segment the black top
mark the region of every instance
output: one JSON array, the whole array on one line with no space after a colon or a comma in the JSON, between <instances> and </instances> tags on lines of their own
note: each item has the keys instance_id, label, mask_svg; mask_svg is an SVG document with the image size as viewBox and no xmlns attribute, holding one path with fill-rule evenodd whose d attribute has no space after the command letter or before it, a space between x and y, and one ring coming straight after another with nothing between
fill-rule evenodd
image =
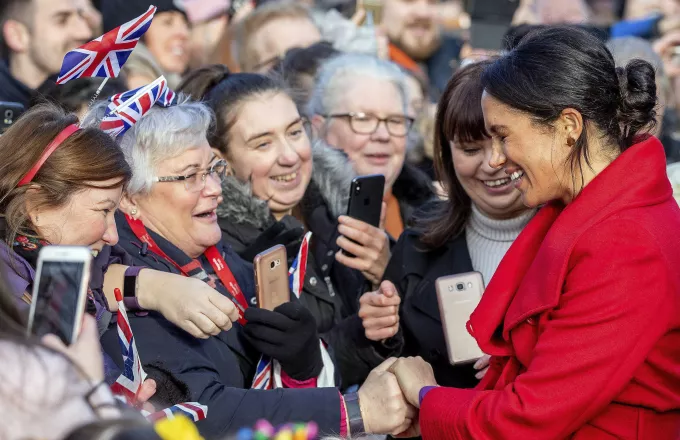
<instances>
[{"instance_id":1,"label":"black top","mask_svg":"<svg viewBox=\"0 0 680 440\"><path fill-rule=\"evenodd\" d=\"M420 356L432 365L438 385L461 388L471 388L477 385L476 373L471 364L453 366L449 363L446 345L435 288L435 281L440 277L473 271L464 233L435 251L424 251L419 239L419 234L411 230L407 230L402 235L393 250L392 256L383 278L394 283L402 299L400 311L400 320L404 341L402 356Z\"/></svg>"}]
</instances>

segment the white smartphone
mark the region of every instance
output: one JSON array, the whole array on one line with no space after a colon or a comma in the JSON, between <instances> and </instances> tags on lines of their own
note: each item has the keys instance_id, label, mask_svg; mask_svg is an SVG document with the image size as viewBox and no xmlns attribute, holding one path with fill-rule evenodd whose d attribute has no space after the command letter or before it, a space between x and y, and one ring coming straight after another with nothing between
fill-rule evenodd
<instances>
[{"instance_id":1,"label":"white smartphone","mask_svg":"<svg viewBox=\"0 0 680 440\"><path fill-rule=\"evenodd\" d=\"M437 278L435 284L440 312L450 364L454 365L474 362L484 354L479 347L476 341L469 333L466 326L470 316L480 302L484 289L483 277L478 271Z\"/></svg>"},{"instance_id":2,"label":"white smartphone","mask_svg":"<svg viewBox=\"0 0 680 440\"><path fill-rule=\"evenodd\" d=\"M64 246L45 246L40 251L37 264L36 277L33 287L30 312L27 330L28 334L41 337L49 333L55 334L67 345L72 344L77 338L81 328L90 276L90 269L92 258L91 250L86 247Z\"/></svg>"}]
</instances>

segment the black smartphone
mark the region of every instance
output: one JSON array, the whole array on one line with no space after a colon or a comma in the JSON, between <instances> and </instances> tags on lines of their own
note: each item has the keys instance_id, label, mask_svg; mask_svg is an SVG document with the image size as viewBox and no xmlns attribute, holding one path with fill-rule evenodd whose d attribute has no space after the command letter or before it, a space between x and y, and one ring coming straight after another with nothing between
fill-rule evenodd
<instances>
[{"instance_id":1,"label":"black smartphone","mask_svg":"<svg viewBox=\"0 0 680 440\"><path fill-rule=\"evenodd\" d=\"M0 134L5 132L21 115L25 111L25 107L21 103L0 101L0 115L2 118L0 121Z\"/></svg>"},{"instance_id":2,"label":"black smartphone","mask_svg":"<svg viewBox=\"0 0 680 440\"><path fill-rule=\"evenodd\" d=\"M347 212L347 216L360 220L375 227L379 227L384 194L385 180L385 176L376 174L357 177L352 180ZM350 253L343 251L344 254L353 257Z\"/></svg>"},{"instance_id":3,"label":"black smartphone","mask_svg":"<svg viewBox=\"0 0 680 440\"><path fill-rule=\"evenodd\" d=\"M510 29L514 15L519 5L519 0L467 0L466 10L469 15L471 20L470 37L470 44L473 49L480 49L494 51L500 51L503 46L503 39L509 29Z\"/></svg>"}]
</instances>

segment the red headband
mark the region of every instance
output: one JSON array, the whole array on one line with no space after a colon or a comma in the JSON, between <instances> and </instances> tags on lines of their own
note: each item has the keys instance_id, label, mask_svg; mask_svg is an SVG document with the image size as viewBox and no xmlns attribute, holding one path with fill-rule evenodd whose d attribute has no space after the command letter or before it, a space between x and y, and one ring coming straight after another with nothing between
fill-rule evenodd
<instances>
[{"instance_id":1,"label":"red headband","mask_svg":"<svg viewBox=\"0 0 680 440\"><path fill-rule=\"evenodd\" d=\"M79 125L73 124L64 129L48 144L43 153L35 164L22 178L18 184L18 188L31 182L45 162L56 149L72 134L80 129Z\"/></svg>"}]
</instances>

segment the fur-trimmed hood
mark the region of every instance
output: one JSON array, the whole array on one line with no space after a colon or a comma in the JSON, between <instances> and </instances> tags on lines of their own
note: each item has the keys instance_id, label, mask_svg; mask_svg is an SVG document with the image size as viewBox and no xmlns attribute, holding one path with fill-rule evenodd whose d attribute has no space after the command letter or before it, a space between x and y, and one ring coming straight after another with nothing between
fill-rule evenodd
<instances>
[{"instance_id":1,"label":"fur-trimmed hood","mask_svg":"<svg viewBox=\"0 0 680 440\"><path fill-rule=\"evenodd\" d=\"M256 197L252 194L252 190L250 184L241 182L234 176L227 176L223 182L222 187L223 202L217 207L217 214L218 218L237 225L248 225L260 230L265 229L273 224L275 220L271 213L267 202Z\"/></svg>"}]
</instances>

